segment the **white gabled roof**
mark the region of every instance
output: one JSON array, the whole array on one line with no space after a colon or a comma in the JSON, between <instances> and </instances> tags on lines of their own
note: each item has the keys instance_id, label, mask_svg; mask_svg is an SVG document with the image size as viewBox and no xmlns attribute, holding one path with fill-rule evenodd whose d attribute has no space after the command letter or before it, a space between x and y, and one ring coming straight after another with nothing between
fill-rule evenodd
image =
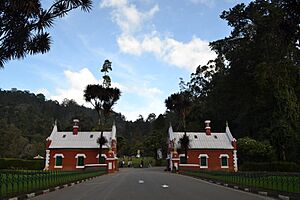
<instances>
[{"instance_id":1,"label":"white gabled roof","mask_svg":"<svg viewBox=\"0 0 300 200\"><path fill-rule=\"evenodd\" d=\"M55 123L53 130L51 134L47 139L47 140L51 140L51 145L50 143L49 149L66 148L99 148L99 143L98 145L97 140L100 136L102 132L80 132L76 135L73 134L73 132L61 132L57 131L57 127ZM115 139L116 135L116 131L115 124L112 129L112 131L107 131L103 132L103 136L107 139L108 142L104 145L103 144L103 148L110 148L111 143L112 139Z\"/></svg>"},{"instance_id":2,"label":"white gabled roof","mask_svg":"<svg viewBox=\"0 0 300 200\"><path fill-rule=\"evenodd\" d=\"M207 136L205 132L186 132L187 135L190 139L190 149L234 149L233 144L232 146L232 141L235 140L232 135L230 131L228 125L226 128L226 132L216 133L210 133L212 134ZM173 132L172 129L169 129L169 137L172 141L173 139L177 149L181 147L179 143L180 137L181 139L184 134L184 132Z\"/></svg>"}]
</instances>

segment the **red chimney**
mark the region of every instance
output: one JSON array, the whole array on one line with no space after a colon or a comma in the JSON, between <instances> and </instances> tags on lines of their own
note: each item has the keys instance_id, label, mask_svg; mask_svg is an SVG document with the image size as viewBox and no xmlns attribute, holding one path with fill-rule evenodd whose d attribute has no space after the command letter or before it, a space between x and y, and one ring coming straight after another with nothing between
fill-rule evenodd
<instances>
[{"instance_id":1,"label":"red chimney","mask_svg":"<svg viewBox=\"0 0 300 200\"><path fill-rule=\"evenodd\" d=\"M77 119L73 119L74 124L73 127L73 135L77 135L78 134L79 124L79 120Z\"/></svg>"},{"instance_id":2,"label":"red chimney","mask_svg":"<svg viewBox=\"0 0 300 200\"><path fill-rule=\"evenodd\" d=\"M205 123L205 129L206 135L211 135L211 128L209 124L211 121L210 120L206 120Z\"/></svg>"}]
</instances>

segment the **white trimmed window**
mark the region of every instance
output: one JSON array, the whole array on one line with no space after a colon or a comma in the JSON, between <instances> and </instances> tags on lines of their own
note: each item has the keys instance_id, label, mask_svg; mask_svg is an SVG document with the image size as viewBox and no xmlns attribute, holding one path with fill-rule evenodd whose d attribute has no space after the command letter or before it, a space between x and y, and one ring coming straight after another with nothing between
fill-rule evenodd
<instances>
[{"instance_id":1,"label":"white trimmed window","mask_svg":"<svg viewBox=\"0 0 300 200\"><path fill-rule=\"evenodd\" d=\"M77 154L75 157L77 160L76 168L84 168L84 159L86 158L85 154Z\"/></svg>"},{"instance_id":2,"label":"white trimmed window","mask_svg":"<svg viewBox=\"0 0 300 200\"><path fill-rule=\"evenodd\" d=\"M186 161L185 158L185 154L179 154L180 163L182 164L186 164L187 163L187 159ZM189 156L187 156L187 158L188 160Z\"/></svg>"},{"instance_id":3,"label":"white trimmed window","mask_svg":"<svg viewBox=\"0 0 300 200\"><path fill-rule=\"evenodd\" d=\"M62 168L62 161L64 157L63 154L55 154L54 156L55 160L55 164L54 168Z\"/></svg>"},{"instance_id":4,"label":"white trimmed window","mask_svg":"<svg viewBox=\"0 0 300 200\"><path fill-rule=\"evenodd\" d=\"M199 158L199 162L200 168L208 168L208 160L209 156L206 154L200 154L198 158Z\"/></svg>"},{"instance_id":5,"label":"white trimmed window","mask_svg":"<svg viewBox=\"0 0 300 200\"><path fill-rule=\"evenodd\" d=\"M101 154L101 156L107 158L106 154ZM99 158L99 154L97 154L96 158Z\"/></svg>"},{"instance_id":6,"label":"white trimmed window","mask_svg":"<svg viewBox=\"0 0 300 200\"><path fill-rule=\"evenodd\" d=\"M221 168L228 168L229 167L228 162L228 158L229 158L228 154L222 154L218 157L220 158Z\"/></svg>"}]
</instances>

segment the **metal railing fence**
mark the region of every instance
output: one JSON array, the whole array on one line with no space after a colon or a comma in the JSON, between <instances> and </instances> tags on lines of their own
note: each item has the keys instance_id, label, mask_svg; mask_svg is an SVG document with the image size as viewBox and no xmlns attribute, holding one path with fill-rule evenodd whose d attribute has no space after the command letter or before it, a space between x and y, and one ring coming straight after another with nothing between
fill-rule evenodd
<instances>
[{"instance_id":1,"label":"metal railing fence","mask_svg":"<svg viewBox=\"0 0 300 200\"><path fill-rule=\"evenodd\" d=\"M107 168L103 168L92 171L38 171L4 170L0 170L0 199L6 197L11 197L9 196L24 194L39 190L45 189L77 181L101 175L107 173Z\"/></svg>"},{"instance_id":2,"label":"metal railing fence","mask_svg":"<svg viewBox=\"0 0 300 200\"><path fill-rule=\"evenodd\" d=\"M231 184L235 184L240 186L261 189L265 189L269 190L285 192L294 193L300 193L300 173L288 173L276 172L278 173L270 172L233 172L211 171L204 171L194 170L180 169L182 175L183 174L198 177L209 179L226 183Z\"/></svg>"}]
</instances>

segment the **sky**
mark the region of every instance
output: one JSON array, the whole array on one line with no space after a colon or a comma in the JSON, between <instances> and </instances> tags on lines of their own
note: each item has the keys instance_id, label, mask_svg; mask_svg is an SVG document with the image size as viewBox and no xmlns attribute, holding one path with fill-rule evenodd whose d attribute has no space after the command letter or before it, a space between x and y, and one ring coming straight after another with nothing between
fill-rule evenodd
<instances>
[{"instance_id":1,"label":"sky","mask_svg":"<svg viewBox=\"0 0 300 200\"><path fill-rule=\"evenodd\" d=\"M119 100L113 108L115 112L122 113L129 120L136 120L141 114L145 119L150 113L163 114L166 110L164 100L172 94L179 91L179 77L189 82L190 74L194 72L197 66L205 64L217 55L208 47L209 42L224 38L230 34L231 29L226 22L219 17L223 10L227 10L239 3L249 3L249 1L229 0L104 0L98 1L94 0L92 10L88 13L78 10L71 11L66 17L55 20L54 26L48 30L52 39L51 49L48 53L29 56L21 60L15 60L7 62L4 68L0 70L0 88L6 90L13 88L30 91L37 94L42 93L49 99L61 102L64 98L73 99L80 105L91 107L89 103L85 102L83 96L83 91L88 84L102 83L102 75L100 71L105 59L109 59L112 63L112 70L109 74L112 80L112 85L119 88L122 92ZM42 4L45 9L51 5L52 0L41 0Z\"/></svg>"}]
</instances>

